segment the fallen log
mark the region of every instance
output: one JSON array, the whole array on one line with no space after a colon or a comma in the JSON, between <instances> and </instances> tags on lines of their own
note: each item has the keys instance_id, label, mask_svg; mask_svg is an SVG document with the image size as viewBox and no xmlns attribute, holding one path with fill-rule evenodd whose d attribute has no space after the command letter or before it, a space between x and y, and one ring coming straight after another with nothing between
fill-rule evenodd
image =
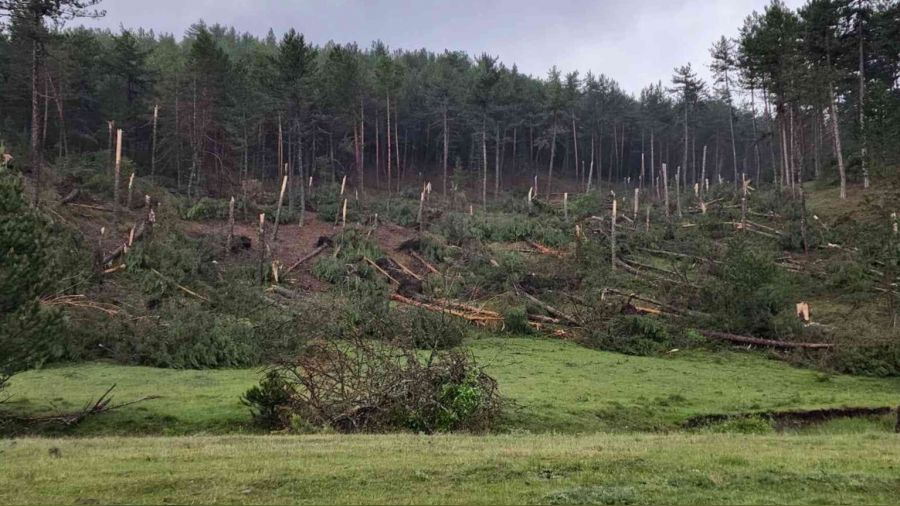
<instances>
[{"instance_id":1,"label":"fallen log","mask_svg":"<svg viewBox=\"0 0 900 506\"><path fill-rule=\"evenodd\" d=\"M764 346L785 349L830 349L834 347L834 344L828 343L792 342L736 335L723 332L704 330L697 330L702 335L709 338L744 344Z\"/></svg>"},{"instance_id":2,"label":"fallen log","mask_svg":"<svg viewBox=\"0 0 900 506\"><path fill-rule=\"evenodd\" d=\"M61 199L60 204L65 205L70 203L76 199L80 192L78 188L74 188L74 189Z\"/></svg>"},{"instance_id":3,"label":"fallen log","mask_svg":"<svg viewBox=\"0 0 900 506\"><path fill-rule=\"evenodd\" d=\"M107 208L100 206L93 205L87 204L71 203L67 205L74 207L79 207L89 209L106 212L112 212L112 209Z\"/></svg>"},{"instance_id":4,"label":"fallen log","mask_svg":"<svg viewBox=\"0 0 900 506\"><path fill-rule=\"evenodd\" d=\"M289 273L296 268L305 262L313 258L318 255L326 249L332 244L329 243L320 245L311 252L298 260L287 269L284 273L285 275Z\"/></svg>"},{"instance_id":5,"label":"fallen log","mask_svg":"<svg viewBox=\"0 0 900 506\"><path fill-rule=\"evenodd\" d=\"M543 245L539 243L533 241L527 240L526 243L532 247L540 253L551 256L562 257L564 254L560 251Z\"/></svg>"},{"instance_id":6,"label":"fallen log","mask_svg":"<svg viewBox=\"0 0 900 506\"><path fill-rule=\"evenodd\" d=\"M150 270L157 275L162 279L171 283L176 287L182 291L192 296L207 302L211 301L210 299L190 289L179 284L172 279L161 273L155 269L151 268Z\"/></svg>"},{"instance_id":7,"label":"fallen log","mask_svg":"<svg viewBox=\"0 0 900 506\"><path fill-rule=\"evenodd\" d=\"M520 287L516 286L517 291L529 300L542 308L552 315L568 322L576 326L583 326L582 322L571 316L538 299L530 294Z\"/></svg>"},{"instance_id":8,"label":"fallen log","mask_svg":"<svg viewBox=\"0 0 900 506\"><path fill-rule=\"evenodd\" d=\"M444 308L437 305L417 301L396 293L390 295L391 300L416 307L434 312L440 312L445 313L462 318L480 325L486 325L486 322L497 321L503 321L502 317L497 317L485 315L470 314L457 310L448 308Z\"/></svg>"},{"instance_id":9,"label":"fallen log","mask_svg":"<svg viewBox=\"0 0 900 506\"><path fill-rule=\"evenodd\" d=\"M637 300L655 305L672 313L680 315L701 316L709 316L704 313L688 309L685 309L670 305L633 292L628 292L612 288L604 288L603 293L610 293L631 299Z\"/></svg>"},{"instance_id":10,"label":"fallen log","mask_svg":"<svg viewBox=\"0 0 900 506\"><path fill-rule=\"evenodd\" d=\"M665 255L674 257L678 258L682 258L694 260L701 262L710 262L715 264L720 263L712 258L705 258L687 254L658 249L648 248L639 247L638 250L653 254Z\"/></svg>"},{"instance_id":11,"label":"fallen log","mask_svg":"<svg viewBox=\"0 0 900 506\"><path fill-rule=\"evenodd\" d=\"M410 250L409 252L411 256L417 260L421 263L432 273L439 274L439 271L416 252Z\"/></svg>"},{"instance_id":12,"label":"fallen log","mask_svg":"<svg viewBox=\"0 0 900 506\"><path fill-rule=\"evenodd\" d=\"M102 265L109 265L114 260L124 254L129 247L127 243L124 243L118 247L105 256L104 256ZM145 222L142 222L133 228L133 236L130 236L130 242L137 241L143 237L146 229Z\"/></svg>"},{"instance_id":13,"label":"fallen log","mask_svg":"<svg viewBox=\"0 0 900 506\"><path fill-rule=\"evenodd\" d=\"M378 272L387 278L393 283L400 284L400 282L389 274L388 272L381 267L375 262L370 259L366 256L363 256L363 260L372 266Z\"/></svg>"},{"instance_id":14,"label":"fallen log","mask_svg":"<svg viewBox=\"0 0 900 506\"><path fill-rule=\"evenodd\" d=\"M422 281L422 278L394 257L387 257L396 264L403 272L417 280Z\"/></svg>"}]
</instances>

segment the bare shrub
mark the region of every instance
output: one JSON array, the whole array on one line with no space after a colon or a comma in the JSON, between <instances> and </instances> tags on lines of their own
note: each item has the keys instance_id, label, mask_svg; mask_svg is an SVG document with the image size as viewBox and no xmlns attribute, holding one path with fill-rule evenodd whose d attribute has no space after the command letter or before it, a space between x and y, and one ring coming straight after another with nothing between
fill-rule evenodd
<instances>
[{"instance_id":1,"label":"bare shrub","mask_svg":"<svg viewBox=\"0 0 900 506\"><path fill-rule=\"evenodd\" d=\"M411 430L429 433L459 430L483 431L491 427L500 412L500 398L496 381L479 367L471 354L458 350L422 353L407 345L396 345L374 340L354 339L350 340L317 340L310 343L299 357L272 367L261 385L245 393L244 400L254 411L258 422L270 428L295 429L331 429L341 432L376 432L396 430Z\"/></svg>"}]
</instances>

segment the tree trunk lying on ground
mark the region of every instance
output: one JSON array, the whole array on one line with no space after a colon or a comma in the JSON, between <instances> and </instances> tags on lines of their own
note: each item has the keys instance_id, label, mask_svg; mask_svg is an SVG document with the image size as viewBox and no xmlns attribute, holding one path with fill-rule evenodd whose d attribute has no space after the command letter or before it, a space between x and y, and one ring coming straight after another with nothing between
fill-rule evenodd
<instances>
[{"instance_id":1,"label":"tree trunk lying on ground","mask_svg":"<svg viewBox=\"0 0 900 506\"><path fill-rule=\"evenodd\" d=\"M102 265L106 266L126 252L129 247L128 243L124 243L118 247L104 257ZM134 228L134 233L131 239L132 243L142 238L145 232L146 228L145 222L142 222Z\"/></svg>"},{"instance_id":2,"label":"tree trunk lying on ground","mask_svg":"<svg viewBox=\"0 0 900 506\"><path fill-rule=\"evenodd\" d=\"M722 332L705 330L697 330L702 335L709 338L744 344L750 344L769 347L787 349L829 349L834 347L834 344L830 343L791 342L736 335Z\"/></svg>"}]
</instances>

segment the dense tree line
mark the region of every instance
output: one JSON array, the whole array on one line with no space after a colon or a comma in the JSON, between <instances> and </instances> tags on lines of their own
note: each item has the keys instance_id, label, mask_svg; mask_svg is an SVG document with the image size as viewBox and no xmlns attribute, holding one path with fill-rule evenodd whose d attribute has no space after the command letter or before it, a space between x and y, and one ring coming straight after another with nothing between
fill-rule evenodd
<instances>
[{"instance_id":1,"label":"dense tree line","mask_svg":"<svg viewBox=\"0 0 900 506\"><path fill-rule=\"evenodd\" d=\"M351 44L312 45L296 31L261 38L218 25L194 24L182 38L142 30L113 32L81 28L53 29L57 20L99 14L92 9L97 0L6 0L0 6L9 16L0 40L0 83L4 98L0 116L0 137L15 148L33 147L28 166L62 165L81 153L110 150L115 128L125 129L125 154L136 162L138 176L151 175L192 195L234 193L245 180L279 181L290 175L290 206L302 201L309 178L338 180L346 174L359 190L399 191L406 185L430 179L438 192L448 192L455 184L478 189L473 198L486 201L507 187L537 184L539 192L584 188L622 181L650 188L659 183L663 163L682 186L740 180L742 176L791 188L814 177L833 178L844 188L846 179L864 184L900 161L900 3L894 0L812 0L795 12L777 1L747 18L737 40L722 38L711 45L709 65L715 82L703 83L689 63L674 70L674 75L631 96L609 76L549 70L546 76L530 77L486 54L474 57L455 51L393 50L379 41L366 48Z\"/></svg>"}]
</instances>

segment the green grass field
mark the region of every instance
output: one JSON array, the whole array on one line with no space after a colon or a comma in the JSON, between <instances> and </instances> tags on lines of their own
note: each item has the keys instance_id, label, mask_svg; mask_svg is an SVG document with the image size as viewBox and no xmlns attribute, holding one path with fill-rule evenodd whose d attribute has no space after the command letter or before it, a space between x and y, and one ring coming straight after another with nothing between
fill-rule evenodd
<instances>
[{"instance_id":1,"label":"green grass field","mask_svg":"<svg viewBox=\"0 0 900 506\"><path fill-rule=\"evenodd\" d=\"M575 344L542 338L484 338L468 342L479 359L498 380L508 403L500 431L558 432L565 433L608 431L652 431L674 429L690 417L706 414L831 407L896 405L900 400L900 378L881 379L826 375L747 353L675 353L666 358L634 357L588 349ZM259 379L259 370L170 370L95 363L48 368L15 375L7 392L13 397L2 409L28 414L80 407L115 383L115 404L154 394L163 397L90 418L73 432L79 435L102 435L228 433L251 431L248 409L240 403L240 395Z\"/></svg>"},{"instance_id":2,"label":"green grass field","mask_svg":"<svg viewBox=\"0 0 900 506\"><path fill-rule=\"evenodd\" d=\"M890 433L817 436L784 435L684 434L665 435L642 434L450 436L387 435L369 436L239 436L146 438L24 439L0 442L0 503L326 503L381 504L462 503L641 504L645 503L710 504L790 503L795 504L895 504L900 492L900 438Z\"/></svg>"}]
</instances>

